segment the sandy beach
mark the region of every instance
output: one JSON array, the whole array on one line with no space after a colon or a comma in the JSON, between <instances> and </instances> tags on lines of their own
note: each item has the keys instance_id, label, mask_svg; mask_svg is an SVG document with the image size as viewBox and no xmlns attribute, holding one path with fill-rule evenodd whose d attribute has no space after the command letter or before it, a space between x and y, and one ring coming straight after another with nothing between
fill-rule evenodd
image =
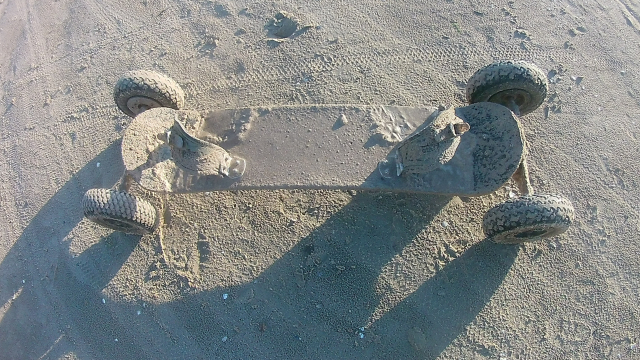
<instances>
[{"instance_id":1,"label":"sandy beach","mask_svg":"<svg viewBox=\"0 0 640 360\"><path fill-rule=\"evenodd\" d=\"M528 0L349 1L141 0L0 0L0 222L4 224L0 237L0 359L640 359L640 121L640 0ZM539 193L559 193L571 200L577 214L572 228L558 237L518 246L500 245L485 239L481 220L488 209L507 199L516 186L511 181L492 195L472 198L327 190L254 190L162 195L136 186L131 190L165 207L160 232L142 236L113 232L84 218L81 200L87 189L114 187L124 172L119 140L131 119L117 109L112 90L119 77L129 70L148 69L169 75L186 91L186 109L205 110L274 105L337 104L420 106L464 106L466 82L478 68L499 60L527 60L547 73L550 93L540 108L523 118L532 184ZM293 27L276 26L283 15L293 19Z\"/></svg>"}]
</instances>

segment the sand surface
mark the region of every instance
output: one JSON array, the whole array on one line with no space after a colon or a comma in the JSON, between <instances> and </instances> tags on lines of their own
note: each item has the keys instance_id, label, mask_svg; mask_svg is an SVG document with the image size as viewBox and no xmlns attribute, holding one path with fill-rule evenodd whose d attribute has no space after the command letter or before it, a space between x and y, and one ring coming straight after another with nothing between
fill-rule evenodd
<instances>
[{"instance_id":1,"label":"sand surface","mask_svg":"<svg viewBox=\"0 0 640 360\"><path fill-rule=\"evenodd\" d=\"M0 359L638 359L640 335L640 175L640 1L606 0L292 1L255 2L242 0L0 0L0 264ZM480 222L487 209L509 197L509 187L479 199L326 191L252 191L163 196L133 189L158 204L166 202L161 233L140 237L109 231L82 218L81 197L88 188L113 187L123 172L118 142L130 119L116 109L111 91L120 74L133 69L152 69L169 75L185 88L188 109L202 110L276 104L371 104L416 106L463 105L466 80L480 67L499 59L532 60L549 75L550 96L540 109L524 118L533 184L537 191L564 194L576 206L576 224L561 237L522 246L499 246L484 239ZM298 25L273 18L282 11L295 15Z\"/></svg>"}]
</instances>

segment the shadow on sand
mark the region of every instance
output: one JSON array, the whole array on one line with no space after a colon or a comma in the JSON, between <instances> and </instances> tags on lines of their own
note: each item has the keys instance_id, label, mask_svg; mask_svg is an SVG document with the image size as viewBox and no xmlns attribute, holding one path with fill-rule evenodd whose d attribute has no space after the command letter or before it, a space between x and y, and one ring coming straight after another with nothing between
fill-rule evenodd
<instances>
[{"instance_id":1,"label":"shadow on sand","mask_svg":"<svg viewBox=\"0 0 640 360\"><path fill-rule=\"evenodd\" d=\"M83 168L50 199L30 223L0 265L0 300L5 313L0 323L0 358L57 358L69 352L89 358L354 358L387 359L434 358L444 350L480 312L503 281L518 253L518 247L496 245L487 241L480 242L452 261L364 331L365 337L361 340L357 330L366 324L380 302L379 279L382 268L411 243L449 201L449 197L403 194L359 193L347 204L249 283L235 287L185 293L178 301L141 308L137 303L102 301L101 291L115 275L137 245L140 237L113 233L74 258L70 257L68 245L62 241L82 219L81 198L86 189L94 187L112 187L122 172L118 143L114 143ZM407 339L408 332L418 327L425 337L413 348ZM110 170L102 173L96 171L95 161L110 165ZM30 261L30 253L48 253L42 260ZM37 237L50 228L52 233L44 240ZM79 205L62 207L62 203Z\"/></svg>"},{"instance_id":2,"label":"shadow on sand","mask_svg":"<svg viewBox=\"0 0 640 360\"><path fill-rule=\"evenodd\" d=\"M119 233L114 233L103 239L76 258L70 258L68 244L64 240L83 218L81 199L87 189L97 187L110 188L118 181L124 169L120 155L120 139L109 146L81 169L45 204L27 226L0 264L0 303L3 307L0 314L0 359L19 359L58 358L71 351L81 354L86 350L100 358L110 353L102 349L99 342L83 343L99 334L98 339L111 332L118 332L106 307L94 306L100 289L115 275L136 245L139 238ZM73 274L82 273L80 267L100 276L91 278L85 277L85 282L79 282ZM136 349L131 347L129 354L136 355ZM71 268L72 264L78 265L78 269ZM94 282L92 287L86 282ZM98 161L103 166L97 167Z\"/></svg>"}]
</instances>

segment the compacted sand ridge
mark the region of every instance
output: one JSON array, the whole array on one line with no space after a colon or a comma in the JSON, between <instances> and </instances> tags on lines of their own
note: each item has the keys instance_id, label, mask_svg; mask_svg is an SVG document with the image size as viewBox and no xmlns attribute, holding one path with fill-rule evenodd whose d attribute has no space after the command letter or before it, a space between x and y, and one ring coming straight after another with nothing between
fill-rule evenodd
<instances>
[{"instance_id":1,"label":"compacted sand ridge","mask_svg":"<svg viewBox=\"0 0 640 360\"><path fill-rule=\"evenodd\" d=\"M0 245L0 359L591 359L639 359L640 323L639 149L640 123L640 2L636 0L551 0L345 1L115 0L0 0ZM546 72L550 85L549 97L539 109L523 118L533 185L538 192L564 194L576 208L575 226L556 238L520 246L496 245L484 239L481 224L483 213L515 191L512 182L490 196L470 198L330 191L239 191L164 196L133 188L156 204L165 203L161 231L140 237L107 230L83 218L81 199L87 188L111 188L123 173L119 139L131 119L117 109L112 96L114 83L127 70L148 69L168 74L185 89L187 109L201 110L252 106L306 104L369 104L414 106L465 105L465 83L478 68L497 60L530 60Z\"/></svg>"}]
</instances>

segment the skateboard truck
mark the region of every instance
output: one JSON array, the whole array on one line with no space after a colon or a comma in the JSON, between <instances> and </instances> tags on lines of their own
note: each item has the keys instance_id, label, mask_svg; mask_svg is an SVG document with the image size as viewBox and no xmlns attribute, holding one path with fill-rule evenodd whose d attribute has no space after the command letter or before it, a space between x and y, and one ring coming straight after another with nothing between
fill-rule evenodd
<instances>
[{"instance_id":1,"label":"skateboard truck","mask_svg":"<svg viewBox=\"0 0 640 360\"><path fill-rule=\"evenodd\" d=\"M460 142L460 136L470 130L470 125L455 115L455 108L449 108L438 113L433 121L427 121L412 135L402 141L392 150L387 158L378 163L378 170L383 178L391 178L394 171L397 177L403 174L422 174L427 173L440 166L452 159Z\"/></svg>"},{"instance_id":2,"label":"skateboard truck","mask_svg":"<svg viewBox=\"0 0 640 360\"><path fill-rule=\"evenodd\" d=\"M246 161L242 158L232 156L223 148L213 143L203 140L197 138L188 133L183 124L177 120L177 114L173 126L166 132L166 140L171 149L173 159L175 163L184 168L198 173L200 175L206 176L210 175L223 176L235 179L242 177L246 168Z\"/></svg>"}]
</instances>

